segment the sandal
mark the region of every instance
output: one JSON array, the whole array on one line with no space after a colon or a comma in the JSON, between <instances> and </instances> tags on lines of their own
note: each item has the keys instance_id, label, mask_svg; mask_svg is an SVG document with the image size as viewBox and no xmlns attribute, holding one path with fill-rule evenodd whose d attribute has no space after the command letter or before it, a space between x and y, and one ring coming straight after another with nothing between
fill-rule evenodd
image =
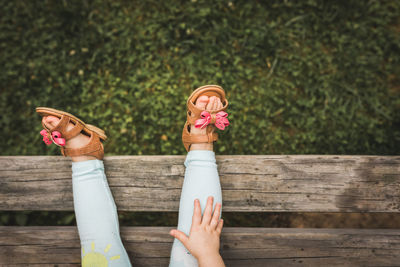
<instances>
[{"instance_id":1,"label":"sandal","mask_svg":"<svg viewBox=\"0 0 400 267\"><path fill-rule=\"evenodd\" d=\"M60 118L59 122L54 128L50 129L42 122L44 129L40 132L46 145L50 145L53 143L60 147L62 155L71 157L82 156L93 156L100 160L103 159L104 153L104 148L100 140L106 140L107 138L104 131L92 125L83 123L83 121L71 114L63 111L45 107L39 107L35 110L42 116L54 116ZM81 133L89 135L90 139L88 144L80 148L65 148L65 142ZM70 122L75 125L71 130L67 131L67 127Z\"/></svg>"},{"instance_id":2,"label":"sandal","mask_svg":"<svg viewBox=\"0 0 400 267\"><path fill-rule=\"evenodd\" d=\"M186 150L189 151L191 143L211 143L218 140L218 133L214 132L215 126L221 130L223 130L230 124L227 118L228 114L225 111L228 105L228 101L225 97L225 91L220 86L214 85L206 85L196 89L189 97L187 101L187 119L183 129L182 138L183 143ZM198 108L195 104L197 99L204 94L209 97L214 96L220 98L223 106L221 109L215 110L203 110ZM191 125L195 125L196 128L203 128L207 127L206 134L194 135L191 134Z\"/></svg>"}]
</instances>

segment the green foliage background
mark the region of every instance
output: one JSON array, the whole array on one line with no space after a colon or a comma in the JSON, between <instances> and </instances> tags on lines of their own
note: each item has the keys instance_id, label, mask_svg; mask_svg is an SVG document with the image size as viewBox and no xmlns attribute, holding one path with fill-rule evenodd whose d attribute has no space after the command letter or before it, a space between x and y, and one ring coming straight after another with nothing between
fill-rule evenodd
<instances>
[{"instance_id":1,"label":"green foliage background","mask_svg":"<svg viewBox=\"0 0 400 267\"><path fill-rule=\"evenodd\" d=\"M181 132L185 119L185 100L196 87L207 84L218 84L224 87L230 102L229 113L231 123L216 145L217 154L400 154L400 1L319 0L291 1L214 1L210 0L162 1L77 1L12 1L0 0L0 135L0 155L60 155L57 146L46 147L40 139L40 117L34 112L37 106L53 107L73 113L87 122L105 129L110 138L105 144L107 155L185 154L181 141ZM41 223L72 224L74 218L72 213L56 215L45 212L34 214L30 212L4 213L0 214L0 224L18 224ZM144 224L159 217L153 214L138 220ZM131 221L139 215L120 214L120 218ZM167 215L160 219L172 225L177 223ZM247 221L245 217L235 216L231 218ZM259 216L261 223L267 219Z\"/></svg>"},{"instance_id":2,"label":"green foliage background","mask_svg":"<svg viewBox=\"0 0 400 267\"><path fill-rule=\"evenodd\" d=\"M106 153L126 155L157 154L184 154L184 149L181 143L181 131L185 118L185 100L194 88L206 84L218 84L224 87L231 104L229 108L231 124L218 143L217 153L225 154L398 154L400 146L400 1L394 1L207 1L9 1L1 0L0 31L0 109L1 113L0 128L2 139L0 150L1 155L27 155L60 154L57 147L48 148L40 141L40 117L34 112L37 106L53 107L73 113L87 122L105 129L110 139L106 144Z\"/></svg>"}]
</instances>

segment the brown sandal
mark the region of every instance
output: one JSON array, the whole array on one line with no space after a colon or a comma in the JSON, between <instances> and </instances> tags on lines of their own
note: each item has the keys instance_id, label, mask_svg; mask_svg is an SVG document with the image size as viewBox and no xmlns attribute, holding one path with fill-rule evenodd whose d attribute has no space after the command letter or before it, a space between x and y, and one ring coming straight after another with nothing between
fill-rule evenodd
<instances>
[{"instance_id":1,"label":"brown sandal","mask_svg":"<svg viewBox=\"0 0 400 267\"><path fill-rule=\"evenodd\" d=\"M63 111L45 107L39 107L35 110L42 116L54 116L60 118L59 123L51 129L47 128L46 125L42 122L44 128L41 132L44 142L48 145L53 143L61 147L61 151L62 155L71 157L82 156L93 156L100 160L103 159L104 153L104 148L100 140L106 140L107 138L104 131L92 125L83 123L83 121L71 114ZM82 133L90 136L89 143L83 147L79 148L65 148L64 146L66 141ZM75 125L71 130L67 131L67 127L70 122Z\"/></svg>"},{"instance_id":2,"label":"brown sandal","mask_svg":"<svg viewBox=\"0 0 400 267\"><path fill-rule=\"evenodd\" d=\"M225 111L228 105L228 101L225 97L225 92L220 86L214 85L206 85L196 89L189 97L187 101L187 119L183 129L182 140L186 150L189 151L191 143L211 143L218 140L218 134L214 132L215 127L223 130L230 124L227 118L228 114ZM204 94L209 97L214 96L220 98L223 105L222 109L214 110L203 110L198 108L195 104L197 99ZM196 135L191 135L191 127L193 124L197 128L203 128L207 127L206 134Z\"/></svg>"}]
</instances>

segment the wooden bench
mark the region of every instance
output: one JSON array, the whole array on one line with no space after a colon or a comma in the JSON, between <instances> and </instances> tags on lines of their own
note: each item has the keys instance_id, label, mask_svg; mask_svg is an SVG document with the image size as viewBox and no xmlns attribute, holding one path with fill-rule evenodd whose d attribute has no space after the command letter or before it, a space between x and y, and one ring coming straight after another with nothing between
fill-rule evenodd
<instances>
[{"instance_id":1,"label":"wooden bench","mask_svg":"<svg viewBox=\"0 0 400 267\"><path fill-rule=\"evenodd\" d=\"M231 212L400 212L400 156L268 156L218 156L217 159L223 193L223 211ZM290 228L233 228L225 227L221 239L221 252L227 266L400 266L400 229L312 229ZM183 156L113 156L105 158L106 174L119 211L178 211L180 193L184 175ZM38 156L0 156L0 210L7 211L41 210L58 211L73 211L70 161L62 157ZM80 245L76 227L4 227L0 228L0 266L78 266L80 262ZM135 266L168 266L172 239L168 234L170 227L121 227L121 233L124 244Z\"/></svg>"}]
</instances>

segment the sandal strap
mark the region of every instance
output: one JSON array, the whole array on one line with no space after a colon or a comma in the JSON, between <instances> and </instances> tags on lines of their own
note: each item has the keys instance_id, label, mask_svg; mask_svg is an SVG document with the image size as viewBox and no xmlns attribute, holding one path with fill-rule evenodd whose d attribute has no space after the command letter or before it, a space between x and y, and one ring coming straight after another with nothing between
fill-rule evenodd
<instances>
[{"instance_id":1,"label":"sandal strap","mask_svg":"<svg viewBox=\"0 0 400 267\"><path fill-rule=\"evenodd\" d=\"M218 112L223 111L223 109L218 109L220 110L212 111L207 111L211 116L211 124L214 124L216 120L216 116ZM195 124L197 120L201 118L200 116L193 117L189 115L189 112L187 115L187 121L188 123L193 125Z\"/></svg>"},{"instance_id":2,"label":"sandal strap","mask_svg":"<svg viewBox=\"0 0 400 267\"><path fill-rule=\"evenodd\" d=\"M68 140L75 137L80 134L84 127L81 123L77 122L74 127L70 130L61 135L65 138L67 140Z\"/></svg>"},{"instance_id":3,"label":"sandal strap","mask_svg":"<svg viewBox=\"0 0 400 267\"><path fill-rule=\"evenodd\" d=\"M195 115L196 116L193 116L189 115L189 111L187 114L187 121L191 124L195 124L196 120L197 120L200 118L201 112L205 111L205 110L197 108L191 101L188 101L188 109L191 113ZM225 99L224 105L221 109L210 111L206 111L208 112L213 116L219 112L221 111L225 111L227 109L228 105L228 101L229 100Z\"/></svg>"},{"instance_id":4,"label":"sandal strap","mask_svg":"<svg viewBox=\"0 0 400 267\"><path fill-rule=\"evenodd\" d=\"M104 154L102 144L101 144L99 136L94 132L92 132L89 142L86 146L79 148L66 148L62 147L62 154L65 156L73 157L86 155L87 156L94 156L97 158L102 159Z\"/></svg>"},{"instance_id":5,"label":"sandal strap","mask_svg":"<svg viewBox=\"0 0 400 267\"><path fill-rule=\"evenodd\" d=\"M211 125L207 126L206 130L206 134L196 134L192 135L187 129L187 125L191 127L189 123L186 123L184 129L183 133L182 138L183 143L191 144L196 143L211 143L218 140L218 133L213 131L215 127Z\"/></svg>"},{"instance_id":6,"label":"sandal strap","mask_svg":"<svg viewBox=\"0 0 400 267\"><path fill-rule=\"evenodd\" d=\"M66 140L68 140L78 135L83 130L84 126L84 125L78 122L77 121L75 125L71 130L67 131L67 128L70 121L71 121L69 116L63 115L62 115L58 124L53 128L51 130L46 127L42 121L42 124L45 130L46 128L50 134L55 131L57 131L61 133L62 137Z\"/></svg>"},{"instance_id":7,"label":"sandal strap","mask_svg":"<svg viewBox=\"0 0 400 267\"><path fill-rule=\"evenodd\" d=\"M50 133L56 131L60 132L64 139L64 133L65 133L70 120L68 116L62 115L59 122L55 127L50 130L49 128L49 131Z\"/></svg>"},{"instance_id":8,"label":"sandal strap","mask_svg":"<svg viewBox=\"0 0 400 267\"><path fill-rule=\"evenodd\" d=\"M197 118L199 118L202 111L204 111L204 109L200 109L197 107L195 105L192 101L188 101L187 105L187 109L195 115L195 116L192 117L199 119ZM191 117L188 113L188 118Z\"/></svg>"},{"instance_id":9,"label":"sandal strap","mask_svg":"<svg viewBox=\"0 0 400 267\"><path fill-rule=\"evenodd\" d=\"M206 134L208 135L184 135L182 138L183 142L192 144L195 143L211 143L218 140L218 133L214 132L210 132Z\"/></svg>"}]
</instances>

